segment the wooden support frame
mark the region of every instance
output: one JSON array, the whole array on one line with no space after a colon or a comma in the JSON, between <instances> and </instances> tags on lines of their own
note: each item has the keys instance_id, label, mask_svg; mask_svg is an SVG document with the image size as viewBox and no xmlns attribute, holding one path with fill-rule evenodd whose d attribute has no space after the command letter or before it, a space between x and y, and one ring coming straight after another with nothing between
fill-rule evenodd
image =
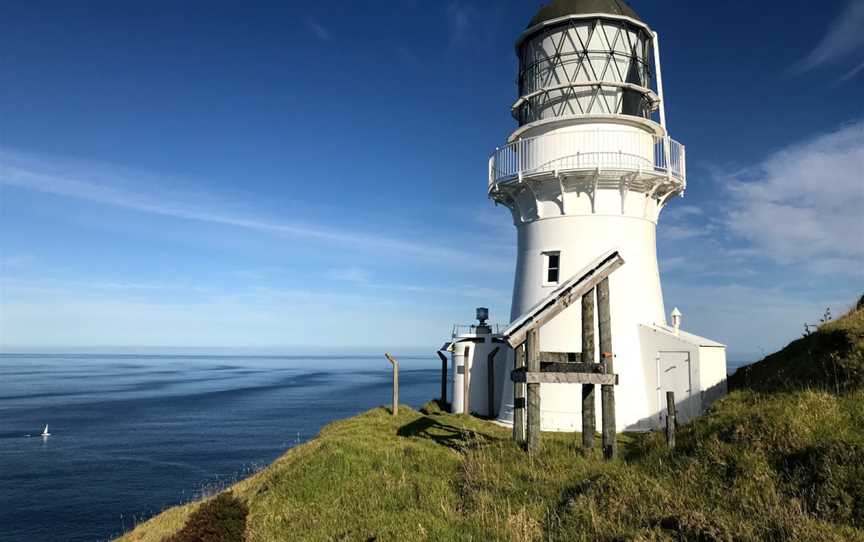
<instances>
[{"instance_id":1,"label":"wooden support frame","mask_svg":"<svg viewBox=\"0 0 864 542\"><path fill-rule=\"evenodd\" d=\"M581 352L545 352L541 351L540 354L541 363L578 363L582 362L581 356Z\"/></svg>"},{"instance_id":2,"label":"wooden support frame","mask_svg":"<svg viewBox=\"0 0 864 542\"><path fill-rule=\"evenodd\" d=\"M582 349L581 358L583 364L593 369L595 365L594 318L594 309L595 303L594 299L596 287L582 295L581 304L581 327ZM586 383L582 384L581 396L582 434L582 447L589 450L594 448L594 436L596 429L595 410L596 400L594 383Z\"/></svg>"},{"instance_id":3,"label":"wooden support frame","mask_svg":"<svg viewBox=\"0 0 864 542\"><path fill-rule=\"evenodd\" d=\"M541 425L540 414L540 383L526 381L527 393L526 446L528 451L532 453L539 450ZM528 331L526 339L526 369L528 374L540 374L539 348L539 337L538 326L534 326Z\"/></svg>"},{"instance_id":4,"label":"wooden support frame","mask_svg":"<svg viewBox=\"0 0 864 542\"><path fill-rule=\"evenodd\" d=\"M612 351L612 342L611 319L609 285L608 278L604 278L597 286L598 326L600 353L602 359L603 373L614 374L614 355ZM602 442L604 458L611 459L616 455L617 448L616 439L616 425L614 385L604 384L601 388L602 430Z\"/></svg>"},{"instance_id":5,"label":"wooden support frame","mask_svg":"<svg viewBox=\"0 0 864 542\"><path fill-rule=\"evenodd\" d=\"M508 344L514 348L526 340L527 333L530 328L538 328L551 320L606 278L616 269L625 263L618 251L610 251L593 262L581 272L573 276L552 292L543 300L510 324L503 334Z\"/></svg>"},{"instance_id":6,"label":"wooden support frame","mask_svg":"<svg viewBox=\"0 0 864 542\"><path fill-rule=\"evenodd\" d=\"M573 276L524 314L513 321L503 333L505 341L516 350L516 359L511 376L514 387L513 435L518 444L524 444L529 454L539 450L541 439L540 383L582 383L582 411L583 447L592 449L595 429L595 385L601 385L602 446L604 457L612 459L616 454L616 428L614 386L618 384L618 376L614 371L614 355L612 351L612 334L608 276L625 262L617 251L610 251ZM577 300L582 302L582 351L579 362L570 361L570 356L565 353L541 353L539 349L539 329ZM595 290L597 323L601 364L595 364L594 332Z\"/></svg>"},{"instance_id":7,"label":"wooden support frame","mask_svg":"<svg viewBox=\"0 0 864 542\"><path fill-rule=\"evenodd\" d=\"M598 385L608 385L613 386L618 384L618 375L613 374L575 372L537 372L514 371L511 376L513 382L524 382L528 384L551 383L568 383Z\"/></svg>"},{"instance_id":8,"label":"wooden support frame","mask_svg":"<svg viewBox=\"0 0 864 542\"><path fill-rule=\"evenodd\" d=\"M525 393L526 383L514 382L514 399L513 422L513 439L520 446L524 445L525 439ZM517 370L525 368L525 344L523 343L516 348L514 365Z\"/></svg>"},{"instance_id":9,"label":"wooden support frame","mask_svg":"<svg viewBox=\"0 0 864 542\"><path fill-rule=\"evenodd\" d=\"M547 362L541 360L541 372L545 373L547 372L552 373L556 372L565 373L601 373L600 368L598 364L574 363L569 363Z\"/></svg>"}]
</instances>

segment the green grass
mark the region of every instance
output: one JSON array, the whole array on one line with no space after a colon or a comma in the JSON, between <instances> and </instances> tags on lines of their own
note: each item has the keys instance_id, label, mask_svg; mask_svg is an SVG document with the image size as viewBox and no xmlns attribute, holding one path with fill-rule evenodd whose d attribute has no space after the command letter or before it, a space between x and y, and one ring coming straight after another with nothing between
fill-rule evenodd
<instances>
[{"instance_id":1,"label":"green grass","mask_svg":"<svg viewBox=\"0 0 864 542\"><path fill-rule=\"evenodd\" d=\"M478 419L444 413L432 402L419 412L403 406L396 418L382 408L327 425L316 439L290 450L267 468L229 489L248 506L245 536L247 541L306 540L853 540L864 540L864 391L854 376L864 334L864 311L856 311L808 336L810 350L795 343L751 369L746 381L740 374L732 383L737 389L715 404L707 415L680 429L677 449L671 454L659 433L620 436L620 457L612 462L602 460L598 450L586 454L578 448L579 435L547 433L540 452L529 457L514 445L507 430ZM128 541L159 541L182 528L201 502L166 511L122 537Z\"/></svg>"}]
</instances>

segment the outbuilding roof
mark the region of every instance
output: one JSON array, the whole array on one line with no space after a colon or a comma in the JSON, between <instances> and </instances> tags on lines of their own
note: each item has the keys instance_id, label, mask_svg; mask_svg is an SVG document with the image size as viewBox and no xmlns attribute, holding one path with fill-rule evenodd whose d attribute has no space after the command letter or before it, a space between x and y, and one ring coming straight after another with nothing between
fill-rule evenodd
<instances>
[{"instance_id":1,"label":"outbuilding roof","mask_svg":"<svg viewBox=\"0 0 864 542\"><path fill-rule=\"evenodd\" d=\"M527 29L543 22L571 15L590 14L595 14L599 13L624 16L641 21L637 13L627 4L622 0L554 0L542 6L528 24Z\"/></svg>"},{"instance_id":2,"label":"outbuilding roof","mask_svg":"<svg viewBox=\"0 0 864 542\"><path fill-rule=\"evenodd\" d=\"M660 332L689 344L696 346L707 347L727 347L724 344L681 330L676 331L672 328L665 326L654 324L648 325L642 324L642 326L653 330L656 332Z\"/></svg>"}]
</instances>

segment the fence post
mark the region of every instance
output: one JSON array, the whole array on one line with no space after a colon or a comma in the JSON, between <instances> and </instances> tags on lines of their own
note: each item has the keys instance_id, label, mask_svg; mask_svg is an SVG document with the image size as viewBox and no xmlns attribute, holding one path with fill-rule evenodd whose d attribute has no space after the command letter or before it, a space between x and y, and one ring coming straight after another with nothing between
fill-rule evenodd
<instances>
[{"instance_id":1,"label":"fence post","mask_svg":"<svg viewBox=\"0 0 864 542\"><path fill-rule=\"evenodd\" d=\"M594 335L594 300L595 290L593 288L582 296L582 345L581 362L587 364L593 364L595 348ZM593 449L595 429L595 384L582 384L582 447L586 449Z\"/></svg>"},{"instance_id":2,"label":"fence post","mask_svg":"<svg viewBox=\"0 0 864 542\"><path fill-rule=\"evenodd\" d=\"M447 376L448 368L447 370L448 361L447 357L441 351L437 351L437 356L438 355L442 362L441 377L441 390L440 394L442 406L442 408L445 408L447 403Z\"/></svg>"},{"instance_id":3,"label":"fence post","mask_svg":"<svg viewBox=\"0 0 864 542\"><path fill-rule=\"evenodd\" d=\"M524 444L525 440L525 383L513 381L514 391L513 431L513 439L520 446ZM525 369L526 343L523 343L517 347L515 355L514 369Z\"/></svg>"},{"instance_id":4,"label":"fence post","mask_svg":"<svg viewBox=\"0 0 864 542\"><path fill-rule=\"evenodd\" d=\"M385 356L392 365L393 367L393 371L392 375L393 381L392 404L392 415L394 416L398 415L399 393L399 365L397 360L388 353L385 353Z\"/></svg>"},{"instance_id":5,"label":"fence post","mask_svg":"<svg viewBox=\"0 0 864 542\"><path fill-rule=\"evenodd\" d=\"M490 418L495 417L494 406L494 392L495 384L494 363L494 359L500 348L501 347L496 347L487 355L487 409L488 407L487 413Z\"/></svg>"},{"instance_id":6,"label":"fence post","mask_svg":"<svg viewBox=\"0 0 864 542\"><path fill-rule=\"evenodd\" d=\"M600 282L597 288L599 343L604 372L608 374L614 374L614 355L612 349L611 318L608 277ZM602 442L604 458L611 459L616 455L616 432L614 385L604 385L601 388L602 430Z\"/></svg>"},{"instance_id":7,"label":"fence post","mask_svg":"<svg viewBox=\"0 0 864 542\"><path fill-rule=\"evenodd\" d=\"M529 383L526 385L527 391L527 448L529 452L534 452L538 450L540 446L540 430L541 426L540 415L540 383ZM527 337L526 360L526 374L536 373L540 373L539 346L539 336L538 329L535 327L528 331Z\"/></svg>"},{"instance_id":8,"label":"fence post","mask_svg":"<svg viewBox=\"0 0 864 542\"><path fill-rule=\"evenodd\" d=\"M675 445L676 417L676 411L674 395L674 391L667 391L666 396L667 407L666 428L666 436L667 444L670 449L674 449Z\"/></svg>"}]
</instances>

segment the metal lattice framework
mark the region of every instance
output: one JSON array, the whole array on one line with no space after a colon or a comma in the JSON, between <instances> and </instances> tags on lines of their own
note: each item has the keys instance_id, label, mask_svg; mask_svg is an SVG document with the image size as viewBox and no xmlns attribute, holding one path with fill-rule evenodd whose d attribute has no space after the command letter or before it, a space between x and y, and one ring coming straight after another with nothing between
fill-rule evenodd
<instances>
[{"instance_id":1,"label":"metal lattice framework","mask_svg":"<svg viewBox=\"0 0 864 542\"><path fill-rule=\"evenodd\" d=\"M650 50L652 38L648 31L624 19L588 18L572 18L527 37L519 46L520 72L518 81L520 97L512 106L512 114L522 125L542 119L565 117L571 115L606 114L625 114L648 118L658 106L660 99L651 89Z\"/></svg>"}]
</instances>

